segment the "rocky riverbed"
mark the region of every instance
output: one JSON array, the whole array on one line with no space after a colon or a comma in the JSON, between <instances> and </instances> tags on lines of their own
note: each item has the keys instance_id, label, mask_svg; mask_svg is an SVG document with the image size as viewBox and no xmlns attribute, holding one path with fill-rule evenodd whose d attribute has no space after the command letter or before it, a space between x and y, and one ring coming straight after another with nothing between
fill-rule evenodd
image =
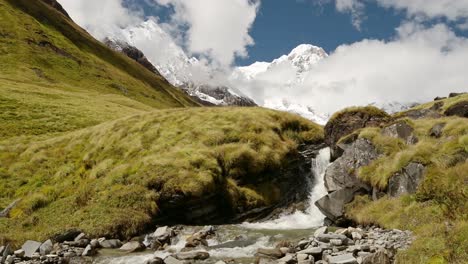
<instances>
[{"instance_id":1,"label":"rocky riverbed","mask_svg":"<svg viewBox=\"0 0 468 264\"><path fill-rule=\"evenodd\" d=\"M129 241L101 238L90 239L87 235L73 230L62 234L44 242L28 241L19 249L13 249L7 246L0 248L1 259L2 263L44 264L61 263L75 263L80 264L91 263L106 264L117 263L153 264L218 263L256 263L313 264L364 263L383 264L392 263L397 250L403 250L411 244L412 237L410 232L398 230L386 230L375 227L338 229L329 227L323 227L305 230L253 230L241 225L228 225L230 226L182 227L159 227L153 232L145 236L137 237Z\"/></svg>"}]
</instances>

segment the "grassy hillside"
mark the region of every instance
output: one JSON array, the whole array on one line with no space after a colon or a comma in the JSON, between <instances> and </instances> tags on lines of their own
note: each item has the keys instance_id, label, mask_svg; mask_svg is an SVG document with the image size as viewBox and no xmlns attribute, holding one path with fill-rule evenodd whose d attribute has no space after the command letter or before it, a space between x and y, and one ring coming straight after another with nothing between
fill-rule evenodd
<instances>
[{"instance_id":1,"label":"grassy hillside","mask_svg":"<svg viewBox=\"0 0 468 264\"><path fill-rule=\"evenodd\" d=\"M23 199L11 213L11 219L0 219L0 240L42 239L58 231L73 227L78 227L93 235L133 235L142 230L158 213L158 200L176 194L181 194L195 199L219 191L225 191L231 206L251 208L267 205L275 201L276 186L272 185L256 185L257 179L266 177L286 164L288 155L296 152L299 143L323 141L323 131L321 127L295 115L258 108L194 108L188 109L156 111L135 115L32 144L23 144L8 140L0 144L0 208L4 207L17 198Z\"/></svg>"},{"instance_id":2,"label":"grassy hillside","mask_svg":"<svg viewBox=\"0 0 468 264\"><path fill-rule=\"evenodd\" d=\"M416 162L422 164L426 167L424 178L416 194L395 198L385 197L375 202L366 197L357 198L348 208L348 216L362 224L376 224L388 228L408 229L414 231L416 240L409 250L400 252L398 258L400 263L466 263L468 256L468 119L459 117L443 117L414 120L402 119L414 128L414 132L420 141L414 145L407 145L402 140L383 136L380 128L367 128L360 131L358 136L370 139L384 155L366 167L362 168L358 174L361 179L381 190L385 190L390 178L411 162ZM468 94L444 100L444 106L438 111L443 111L451 105L464 100L468 100ZM440 137L431 136L430 130L437 124L445 123ZM417 107L416 109L426 109L433 107L434 102Z\"/></svg>"},{"instance_id":3,"label":"grassy hillside","mask_svg":"<svg viewBox=\"0 0 468 264\"><path fill-rule=\"evenodd\" d=\"M109 49L100 43L62 14L40 1L16 0L0 0L0 122L5 129L0 130L0 140L19 135L39 135L69 131L97 124L104 121L155 109L189 106L196 105L193 101L170 85L161 77L154 74L132 60Z\"/></svg>"}]
</instances>

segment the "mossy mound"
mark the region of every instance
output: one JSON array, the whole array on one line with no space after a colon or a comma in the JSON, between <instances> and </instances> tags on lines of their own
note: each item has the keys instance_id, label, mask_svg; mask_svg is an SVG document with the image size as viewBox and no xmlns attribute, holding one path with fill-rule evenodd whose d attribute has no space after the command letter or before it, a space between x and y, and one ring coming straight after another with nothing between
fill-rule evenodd
<instances>
[{"instance_id":1,"label":"mossy mound","mask_svg":"<svg viewBox=\"0 0 468 264\"><path fill-rule=\"evenodd\" d=\"M156 111L132 116L31 144L4 141L0 146L0 207L4 207L17 198L22 198L21 202L12 210L10 219L0 219L0 239L20 241L27 239L43 239L57 232L70 228L78 228L94 236L106 235L128 237L142 231L156 217L160 217L160 202L183 197L183 201L195 200L221 192L231 210L241 207L247 210L275 203L280 195L278 186L273 185L272 176L288 164L288 156L297 152L298 145L304 143L319 143L323 141L323 128L295 115L259 108L196 108L188 109Z\"/></svg>"},{"instance_id":2,"label":"mossy mound","mask_svg":"<svg viewBox=\"0 0 468 264\"><path fill-rule=\"evenodd\" d=\"M407 195L395 198L387 197L374 201L366 197L357 198L347 209L347 216L361 224L374 224L387 228L408 229L414 231L416 239L410 250L398 252L398 261L402 263L464 263L468 257L468 249L466 241L468 241L468 135L468 119L461 117L448 117L430 118L415 119L402 119L414 129L414 133L418 140L417 144L407 144L402 139L385 136L377 127L365 128L357 132L357 137L370 139L383 155L368 166L361 168L358 173L359 178L368 183L378 190L385 191L390 179L410 163L422 164L425 168L423 178L415 194ZM448 107L464 99L465 95L457 97L439 101L440 113L444 111L442 105ZM434 108L435 102L414 108L408 111ZM395 119L405 115L397 114Z\"/></svg>"}]
</instances>

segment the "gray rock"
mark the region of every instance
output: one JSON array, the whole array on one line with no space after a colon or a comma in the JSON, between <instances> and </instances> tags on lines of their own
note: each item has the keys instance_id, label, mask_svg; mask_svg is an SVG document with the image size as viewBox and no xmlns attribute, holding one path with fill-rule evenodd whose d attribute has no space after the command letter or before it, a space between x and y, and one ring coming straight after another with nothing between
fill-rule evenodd
<instances>
[{"instance_id":1,"label":"gray rock","mask_svg":"<svg viewBox=\"0 0 468 264\"><path fill-rule=\"evenodd\" d=\"M180 260L204 260L209 258L210 256L208 252L202 251L191 251L187 252L180 252L176 254L176 258Z\"/></svg>"},{"instance_id":2,"label":"gray rock","mask_svg":"<svg viewBox=\"0 0 468 264\"><path fill-rule=\"evenodd\" d=\"M311 256L317 257L321 255L323 251L323 248L319 247L310 247L306 249L298 252L296 253L300 254L313 255Z\"/></svg>"},{"instance_id":3,"label":"gray rock","mask_svg":"<svg viewBox=\"0 0 468 264\"><path fill-rule=\"evenodd\" d=\"M328 258L328 262L331 264L357 264L357 259L352 255L354 254L347 253L349 254L345 254L334 256L329 256Z\"/></svg>"},{"instance_id":4,"label":"gray rock","mask_svg":"<svg viewBox=\"0 0 468 264\"><path fill-rule=\"evenodd\" d=\"M270 258L264 257L258 257L255 263L262 264L277 264L278 262Z\"/></svg>"},{"instance_id":5,"label":"gray rock","mask_svg":"<svg viewBox=\"0 0 468 264\"><path fill-rule=\"evenodd\" d=\"M281 252L281 250L277 248L270 249L266 248L259 248L257 251L256 256L266 256L266 257L278 259L284 256L283 252Z\"/></svg>"},{"instance_id":6,"label":"gray rock","mask_svg":"<svg viewBox=\"0 0 468 264\"><path fill-rule=\"evenodd\" d=\"M348 240L346 236L341 234L336 234L332 233L330 234L323 234L318 236L317 239L318 240L321 242L325 242L327 243L334 239L344 241Z\"/></svg>"},{"instance_id":7,"label":"gray rock","mask_svg":"<svg viewBox=\"0 0 468 264\"><path fill-rule=\"evenodd\" d=\"M172 229L167 226L162 226L164 227L158 227L154 233L153 232L152 237L157 239L164 236L170 236L172 232Z\"/></svg>"},{"instance_id":8,"label":"gray rock","mask_svg":"<svg viewBox=\"0 0 468 264\"><path fill-rule=\"evenodd\" d=\"M292 264L296 263L296 261L294 257L294 254L286 254L285 256L277 260L278 263L285 264Z\"/></svg>"},{"instance_id":9,"label":"gray rock","mask_svg":"<svg viewBox=\"0 0 468 264\"><path fill-rule=\"evenodd\" d=\"M446 123L439 123L435 125L430 129L429 134L431 137L440 138L442 136L444 127L445 127Z\"/></svg>"},{"instance_id":10,"label":"gray rock","mask_svg":"<svg viewBox=\"0 0 468 264\"><path fill-rule=\"evenodd\" d=\"M305 260L307 260L309 258L309 254L298 253L296 256L298 261Z\"/></svg>"},{"instance_id":11,"label":"gray rock","mask_svg":"<svg viewBox=\"0 0 468 264\"><path fill-rule=\"evenodd\" d=\"M414 135L414 131L413 127L408 124L408 123L404 121L400 121L396 123L386 127L382 129L382 135L395 138L399 138L406 142L409 145L417 143L417 139Z\"/></svg>"},{"instance_id":12,"label":"gray rock","mask_svg":"<svg viewBox=\"0 0 468 264\"><path fill-rule=\"evenodd\" d=\"M153 259L149 260L146 261L145 264L164 264L164 260L158 257L154 257Z\"/></svg>"},{"instance_id":13,"label":"gray rock","mask_svg":"<svg viewBox=\"0 0 468 264\"><path fill-rule=\"evenodd\" d=\"M71 229L59 234L57 234L54 236L53 236L52 240L59 243L62 243L66 241L73 241L80 233L81 235L81 231L75 229Z\"/></svg>"},{"instance_id":14,"label":"gray rock","mask_svg":"<svg viewBox=\"0 0 468 264\"><path fill-rule=\"evenodd\" d=\"M226 262L219 260L221 261L218 261L214 264L228 264Z\"/></svg>"},{"instance_id":15,"label":"gray rock","mask_svg":"<svg viewBox=\"0 0 468 264\"><path fill-rule=\"evenodd\" d=\"M328 192L331 192L345 188L352 188L366 186L370 192L370 187L357 178L356 173L359 168L368 164L379 156L376 149L369 140L361 138L346 146L343 155L335 161L327 168L324 179L326 188Z\"/></svg>"},{"instance_id":16,"label":"gray rock","mask_svg":"<svg viewBox=\"0 0 468 264\"><path fill-rule=\"evenodd\" d=\"M316 237L320 235L328 233L328 227L326 226L322 226L324 227L321 227L316 230L315 229L314 236L315 237Z\"/></svg>"},{"instance_id":17,"label":"gray rock","mask_svg":"<svg viewBox=\"0 0 468 264\"><path fill-rule=\"evenodd\" d=\"M343 240L339 239L330 239L330 243L334 246L339 246L343 245Z\"/></svg>"},{"instance_id":18,"label":"gray rock","mask_svg":"<svg viewBox=\"0 0 468 264\"><path fill-rule=\"evenodd\" d=\"M165 264L183 264L185 263L171 256L169 256L165 258L164 261Z\"/></svg>"},{"instance_id":19,"label":"gray rock","mask_svg":"<svg viewBox=\"0 0 468 264\"><path fill-rule=\"evenodd\" d=\"M21 199L18 199L14 201L6 207L6 208L1 211L0 212L0 218L3 217L8 217L9 213L16 205L20 200Z\"/></svg>"},{"instance_id":20,"label":"gray rock","mask_svg":"<svg viewBox=\"0 0 468 264\"><path fill-rule=\"evenodd\" d=\"M24 256L30 258L32 257L33 253L37 252L42 244L42 243L36 241L28 240L23 244L22 249L24 250L25 254Z\"/></svg>"},{"instance_id":21,"label":"gray rock","mask_svg":"<svg viewBox=\"0 0 468 264\"><path fill-rule=\"evenodd\" d=\"M96 239L92 239L90 242L91 247L94 249L99 247L100 245L98 240Z\"/></svg>"},{"instance_id":22,"label":"gray rock","mask_svg":"<svg viewBox=\"0 0 468 264\"><path fill-rule=\"evenodd\" d=\"M443 116L435 110L433 109L415 109L405 112L404 115L402 115L408 117L412 119L416 119L433 118L439 118Z\"/></svg>"},{"instance_id":23,"label":"gray rock","mask_svg":"<svg viewBox=\"0 0 468 264\"><path fill-rule=\"evenodd\" d=\"M40 255L44 256L50 254L53 248L53 244L51 240L50 239L41 244L41 246L39 248Z\"/></svg>"},{"instance_id":24,"label":"gray rock","mask_svg":"<svg viewBox=\"0 0 468 264\"><path fill-rule=\"evenodd\" d=\"M368 188L358 186L356 187L340 189L329 194L325 196L318 200L315 204L323 214L327 216L331 221L336 222L344 217L344 213L345 205L352 201L357 194L365 194L368 192Z\"/></svg>"},{"instance_id":25,"label":"gray rock","mask_svg":"<svg viewBox=\"0 0 468 264\"><path fill-rule=\"evenodd\" d=\"M102 248L118 248L122 246L122 242L120 240L116 239L110 239L108 240L100 241L99 244Z\"/></svg>"},{"instance_id":26,"label":"gray rock","mask_svg":"<svg viewBox=\"0 0 468 264\"><path fill-rule=\"evenodd\" d=\"M298 242L297 246L299 249L303 249L307 247L310 243L310 241L306 240L302 240Z\"/></svg>"},{"instance_id":27,"label":"gray rock","mask_svg":"<svg viewBox=\"0 0 468 264\"><path fill-rule=\"evenodd\" d=\"M14 253L13 253L16 257L23 258L25 255L25 250L21 249L14 251Z\"/></svg>"},{"instance_id":28,"label":"gray rock","mask_svg":"<svg viewBox=\"0 0 468 264\"><path fill-rule=\"evenodd\" d=\"M387 254L387 253L382 250L379 251L373 254L369 254L369 255L363 257L363 261L362 264L391 264L391 262L390 258Z\"/></svg>"},{"instance_id":29,"label":"gray rock","mask_svg":"<svg viewBox=\"0 0 468 264\"><path fill-rule=\"evenodd\" d=\"M119 250L124 251L129 253L134 252L145 250L146 247L141 243L137 241L131 241L126 243L119 248Z\"/></svg>"},{"instance_id":30,"label":"gray rock","mask_svg":"<svg viewBox=\"0 0 468 264\"><path fill-rule=\"evenodd\" d=\"M466 100L457 103L449 107L444 113L445 115L450 116L456 116L468 118L468 100Z\"/></svg>"},{"instance_id":31,"label":"gray rock","mask_svg":"<svg viewBox=\"0 0 468 264\"><path fill-rule=\"evenodd\" d=\"M301 260L297 262L299 263L297 264L314 264L313 260Z\"/></svg>"},{"instance_id":32,"label":"gray rock","mask_svg":"<svg viewBox=\"0 0 468 264\"><path fill-rule=\"evenodd\" d=\"M14 257L12 255L8 255L5 259L5 262L3 263L8 264L13 264L14 262Z\"/></svg>"},{"instance_id":33,"label":"gray rock","mask_svg":"<svg viewBox=\"0 0 468 264\"><path fill-rule=\"evenodd\" d=\"M405 194L413 194L416 192L420 182L422 179L425 172L425 168L422 164L416 163L410 163L400 172L399 172L394 175L389 179L388 190L388 194L393 197L398 197Z\"/></svg>"},{"instance_id":34,"label":"gray rock","mask_svg":"<svg viewBox=\"0 0 468 264\"><path fill-rule=\"evenodd\" d=\"M0 263L6 262L5 261L8 255L11 255L12 251L11 253L10 245L8 244L5 246L4 246L2 251L0 255Z\"/></svg>"},{"instance_id":35,"label":"gray rock","mask_svg":"<svg viewBox=\"0 0 468 264\"><path fill-rule=\"evenodd\" d=\"M78 241L82 239L86 238L86 237L85 233L81 233L76 237L75 237L74 241Z\"/></svg>"},{"instance_id":36,"label":"gray rock","mask_svg":"<svg viewBox=\"0 0 468 264\"><path fill-rule=\"evenodd\" d=\"M85 256L91 256L95 255L95 251L91 245L87 245L82 254L80 255Z\"/></svg>"}]
</instances>

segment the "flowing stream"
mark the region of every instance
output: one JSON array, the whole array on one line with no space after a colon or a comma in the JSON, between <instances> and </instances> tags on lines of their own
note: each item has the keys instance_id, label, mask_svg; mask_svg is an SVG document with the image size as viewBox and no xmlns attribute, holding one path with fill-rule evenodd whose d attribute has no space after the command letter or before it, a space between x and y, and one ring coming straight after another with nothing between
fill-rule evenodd
<instances>
[{"instance_id":1,"label":"flowing stream","mask_svg":"<svg viewBox=\"0 0 468 264\"><path fill-rule=\"evenodd\" d=\"M298 241L313 234L313 230L322 225L323 225L324 216L314 204L319 199L327 194L324 184L324 177L325 171L330 163L330 151L328 147L320 151L316 158L312 160L312 168L314 177L316 178L309 194L308 208L304 212L298 211L292 214L286 214L281 216L277 219L263 222L251 223L244 223L237 225L225 225L217 227L216 235L207 242L209 246L207 250L210 255L208 260L197 262L206 264L215 263L221 259L234 259L236 263L253 263L255 254L258 248L272 247L280 241L288 240L291 241ZM156 252L148 251L126 255L115 250L109 250L101 251L100 256L95 259L94 263L103 264L144 264L146 260L152 259L154 255L163 258L173 253L178 252L184 247L186 238L202 228L200 227L185 226L171 246L165 250Z\"/></svg>"}]
</instances>

